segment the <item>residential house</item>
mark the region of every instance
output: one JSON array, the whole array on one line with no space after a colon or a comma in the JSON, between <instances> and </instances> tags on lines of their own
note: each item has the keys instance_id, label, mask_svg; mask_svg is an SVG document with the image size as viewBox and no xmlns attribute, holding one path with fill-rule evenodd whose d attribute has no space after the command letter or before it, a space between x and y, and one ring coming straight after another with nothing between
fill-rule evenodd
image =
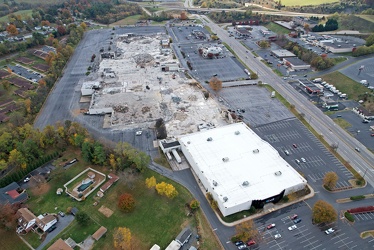
<instances>
[{"instance_id":1,"label":"residential house","mask_svg":"<svg viewBox=\"0 0 374 250\"><path fill-rule=\"evenodd\" d=\"M107 232L107 228L106 228L102 226L92 235L92 238L96 240L97 241Z\"/></svg>"},{"instance_id":2,"label":"residential house","mask_svg":"<svg viewBox=\"0 0 374 250\"><path fill-rule=\"evenodd\" d=\"M105 191L111 187L114 183L118 181L119 177L111 173L108 176L109 180L101 187L100 186L100 191L104 193Z\"/></svg>"},{"instance_id":3,"label":"residential house","mask_svg":"<svg viewBox=\"0 0 374 250\"><path fill-rule=\"evenodd\" d=\"M20 188L20 186L15 182L14 182L2 188L0 188L0 204L5 205L5 204L9 204L13 205L14 204L18 204L22 203L28 199L28 194L27 196L26 190Z\"/></svg>"},{"instance_id":4,"label":"residential house","mask_svg":"<svg viewBox=\"0 0 374 250\"><path fill-rule=\"evenodd\" d=\"M54 216L50 214L46 215L47 216L39 215L37 218L39 219L36 221L38 228L39 228L44 232L45 232L51 227L55 224L57 223L57 218Z\"/></svg>"},{"instance_id":5,"label":"residential house","mask_svg":"<svg viewBox=\"0 0 374 250\"><path fill-rule=\"evenodd\" d=\"M182 246L188 242L192 234L192 232L190 228L184 228L176 238L175 241L179 243Z\"/></svg>"},{"instance_id":6,"label":"residential house","mask_svg":"<svg viewBox=\"0 0 374 250\"><path fill-rule=\"evenodd\" d=\"M28 232L33 228L36 223L37 218L31 211L26 208L20 208L17 212L18 219L18 223L19 227L17 229L17 233L19 233L23 231Z\"/></svg>"},{"instance_id":7,"label":"residential house","mask_svg":"<svg viewBox=\"0 0 374 250\"><path fill-rule=\"evenodd\" d=\"M72 250L74 249L63 240L60 238L50 246L47 250Z\"/></svg>"}]
</instances>

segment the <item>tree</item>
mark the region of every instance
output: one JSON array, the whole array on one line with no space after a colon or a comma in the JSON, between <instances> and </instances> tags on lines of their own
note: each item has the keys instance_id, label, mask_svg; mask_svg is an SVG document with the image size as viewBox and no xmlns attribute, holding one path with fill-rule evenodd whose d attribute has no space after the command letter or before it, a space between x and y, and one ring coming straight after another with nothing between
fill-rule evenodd
<instances>
[{"instance_id":1,"label":"tree","mask_svg":"<svg viewBox=\"0 0 374 250\"><path fill-rule=\"evenodd\" d=\"M209 82L210 87L215 91L217 92L221 90L222 88L222 81L220 80L216 77L212 77Z\"/></svg>"},{"instance_id":2,"label":"tree","mask_svg":"<svg viewBox=\"0 0 374 250\"><path fill-rule=\"evenodd\" d=\"M174 186L172 184L164 183L166 182L163 182L156 184L156 189L158 193L158 194L163 195L171 199L172 199L178 195L178 193Z\"/></svg>"},{"instance_id":3,"label":"tree","mask_svg":"<svg viewBox=\"0 0 374 250\"><path fill-rule=\"evenodd\" d=\"M6 31L12 36L14 36L18 35L18 31L15 25L11 24L10 24L6 27Z\"/></svg>"},{"instance_id":4,"label":"tree","mask_svg":"<svg viewBox=\"0 0 374 250\"><path fill-rule=\"evenodd\" d=\"M10 152L8 160L8 166L11 167L20 168L18 167L26 168L26 161L22 153L16 149L14 149L11 151Z\"/></svg>"},{"instance_id":5,"label":"tree","mask_svg":"<svg viewBox=\"0 0 374 250\"><path fill-rule=\"evenodd\" d=\"M241 240L245 242L246 241L249 239L260 239L260 235L254 222L252 221L254 220L249 220L239 224L235 227L236 233L236 237Z\"/></svg>"},{"instance_id":6,"label":"tree","mask_svg":"<svg viewBox=\"0 0 374 250\"><path fill-rule=\"evenodd\" d=\"M258 42L258 45L262 48L264 49L265 48L271 47L270 46L269 42L265 40L262 40Z\"/></svg>"},{"instance_id":7,"label":"tree","mask_svg":"<svg viewBox=\"0 0 374 250\"><path fill-rule=\"evenodd\" d=\"M180 18L182 20L186 20L187 18L186 12L182 12Z\"/></svg>"},{"instance_id":8,"label":"tree","mask_svg":"<svg viewBox=\"0 0 374 250\"><path fill-rule=\"evenodd\" d=\"M149 178L146 178L145 183L147 187L148 188L150 189L155 187L156 185L156 178L153 176Z\"/></svg>"},{"instance_id":9,"label":"tree","mask_svg":"<svg viewBox=\"0 0 374 250\"><path fill-rule=\"evenodd\" d=\"M118 207L124 211L125 212L130 212L134 210L135 206L135 200L132 195L128 193L125 193L121 195L118 200Z\"/></svg>"},{"instance_id":10,"label":"tree","mask_svg":"<svg viewBox=\"0 0 374 250\"><path fill-rule=\"evenodd\" d=\"M312 219L313 223L327 223L332 222L337 220L337 213L333 206L325 201L321 200L318 200L314 205L312 211Z\"/></svg>"},{"instance_id":11,"label":"tree","mask_svg":"<svg viewBox=\"0 0 374 250\"><path fill-rule=\"evenodd\" d=\"M323 185L329 189L331 190L331 189L335 188L336 184L338 180L338 177L336 173L334 172L327 172L324 177L323 181Z\"/></svg>"},{"instance_id":12,"label":"tree","mask_svg":"<svg viewBox=\"0 0 374 250\"><path fill-rule=\"evenodd\" d=\"M75 216L75 217L77 221L80 225L87 225L87 223L88 223L90 219L88 215L84 212L83 211L79 211Z\"/></svg>"},{"instance_id":13,"label":"tree","mask_svg":"<svg viewBox=\"0 0 374 250\"><path fill-rule=\"evenodd\" d=\"M200 206L200 203L195 199L193 199L190 203L189 205L191 210L193 211L197 210Z\"/></svg>"},{"instance_id":14,"label":"tree","mask_svg":"<svg viewBox=\"0 0 374 250\"><path fill-rule=\"evenodd\" d=\"M374 44L374 34L370 35L366 40L366 46L369 47Z\"/></svg>"},{"instance_id":15,"label":"tree","mask_svg":"<svg viewBox=\"0 0 374 250\"><path fill-rule=\"evenodd\" d=\"M114 243L114 247L117 248L119 248L125 250L129 250L133 249L132 246L132 237L130 229L123 227L118 227L113 234Z\"/></svg>"},{"instance_id":16,"label":"tree","mask_svg":"<svg viewBox=\"0 0 374 250\"><path fill-rule=\"evenodd\" d=\"M0 217L0 227L7 229L7 230L10 229L14 228L16 220L16 212L19 206L15 205L7 204L0 204L0 212L1 210Z\"/></svg>"}]
</instances>

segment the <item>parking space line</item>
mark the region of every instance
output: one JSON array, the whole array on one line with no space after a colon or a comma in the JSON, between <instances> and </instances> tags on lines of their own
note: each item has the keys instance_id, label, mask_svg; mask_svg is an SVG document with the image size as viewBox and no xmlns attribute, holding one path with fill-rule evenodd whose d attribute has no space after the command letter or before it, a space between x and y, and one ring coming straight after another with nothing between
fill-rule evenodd
<instances>
[{"instance_id":1,"label":"parking space line","mask_svg":"<svg viewBox=\"0 0 374 250\"><path fill-rule=\"evenodd\" d=\"M315 236L313 236L300 242L301 243L303 243L310 240L311 239L315 238Z\"/></svg>"},{"instance_id":2,"label":"parking space line","mask_svg":"<svg viewBox=\"0 0 374 250\"><path fill-rule=\"evenodd\" d=\"M308 244L304 246L304 248L314 244L314 243L318 242L318 240L314 240L316 241L311 242Z\"/></svg>"}]
</instances>

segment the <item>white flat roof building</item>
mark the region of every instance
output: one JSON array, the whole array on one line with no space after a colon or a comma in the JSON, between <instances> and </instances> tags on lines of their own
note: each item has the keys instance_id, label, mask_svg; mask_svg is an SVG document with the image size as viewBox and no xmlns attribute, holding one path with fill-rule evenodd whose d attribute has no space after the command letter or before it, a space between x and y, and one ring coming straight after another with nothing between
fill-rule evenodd
<instances>
[{"instance_id":1,"label":"white flat roof building","mask_svg":"<svg viewBox=\"0 0 374 250\"><path fill-rule=\"evenodd\" d=\"M284 196L290 193L303 189L308 182L279 155L278 151L272 147L269 143L263 140L254 132L243 123L236 123L230 125L191 134L179 138L181 149L192 168L207 192L211 193L216 201L224 217L241 211L250 209L251 206L261 208L267 203L271 202L276 203Z\"/></svg>"}]
</instances>

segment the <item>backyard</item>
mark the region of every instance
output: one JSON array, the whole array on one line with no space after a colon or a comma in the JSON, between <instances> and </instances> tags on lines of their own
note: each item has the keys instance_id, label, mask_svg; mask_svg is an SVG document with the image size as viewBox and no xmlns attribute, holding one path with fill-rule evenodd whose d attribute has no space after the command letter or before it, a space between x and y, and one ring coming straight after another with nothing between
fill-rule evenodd
<instances>
[{"instance_id":1,"label":"backyard","mask_svg":"<svg viewBox=\"0 0 374 250\"><path fill-rule=\"evenodd\" d=\"M156 243L164 248L174 239L185 225L189 224L193 227L197 226L196 220L192 217L186 217L187 211L184 205L194 199L186 189L148 169L141 174L131 169L116 173L120 178L118 182L105 192L105 196L100 199L94 195L90 195L85 201L80 202L76 201L69 197L64 193L61 195L56 195L56 190L73 177L86 168L90 167L107 174L109 173L109 169L88 166L78 157L79 161L66 170L59 163L76 157L71 151L67 151L65 156L54 164L58 167L51 173L51 180L48 182L49 188L45 188L46 192L37 192L39 187L35 187L30 193L31 198L27 204L34 213L38 214L47 212L52 213L60 210L66 212L68 207L75 207L89 215L91 222L85 227L81 226L75 221L54 240L61 237L64 239L70 237L77 242L81 242L101 226L108 228L107 236L96 242L93 249L111 249L113 246L113 240L112 235L115 228L120 227L126 227L131 230L137 249L149 249L152 245ZM154 189L147 189L145 185L145 179L154 175L158 183L164 181L175 186L178 192L178 196L172 200L162 196L158 195ZM197 216L201 230L201 237L203 240L200 245L208 247L204 249L218 249L219 247L209 226L202 214L198 213ZM136 207L134 211L130 213L124 213L117 208L117 201L119 196L126 192L131 194L134 198L136 202ZM103 206L112 211L112 215L108 217L98 210ZM97 201L98 205L93 205Z\"/></svg>"}]
</instances>

